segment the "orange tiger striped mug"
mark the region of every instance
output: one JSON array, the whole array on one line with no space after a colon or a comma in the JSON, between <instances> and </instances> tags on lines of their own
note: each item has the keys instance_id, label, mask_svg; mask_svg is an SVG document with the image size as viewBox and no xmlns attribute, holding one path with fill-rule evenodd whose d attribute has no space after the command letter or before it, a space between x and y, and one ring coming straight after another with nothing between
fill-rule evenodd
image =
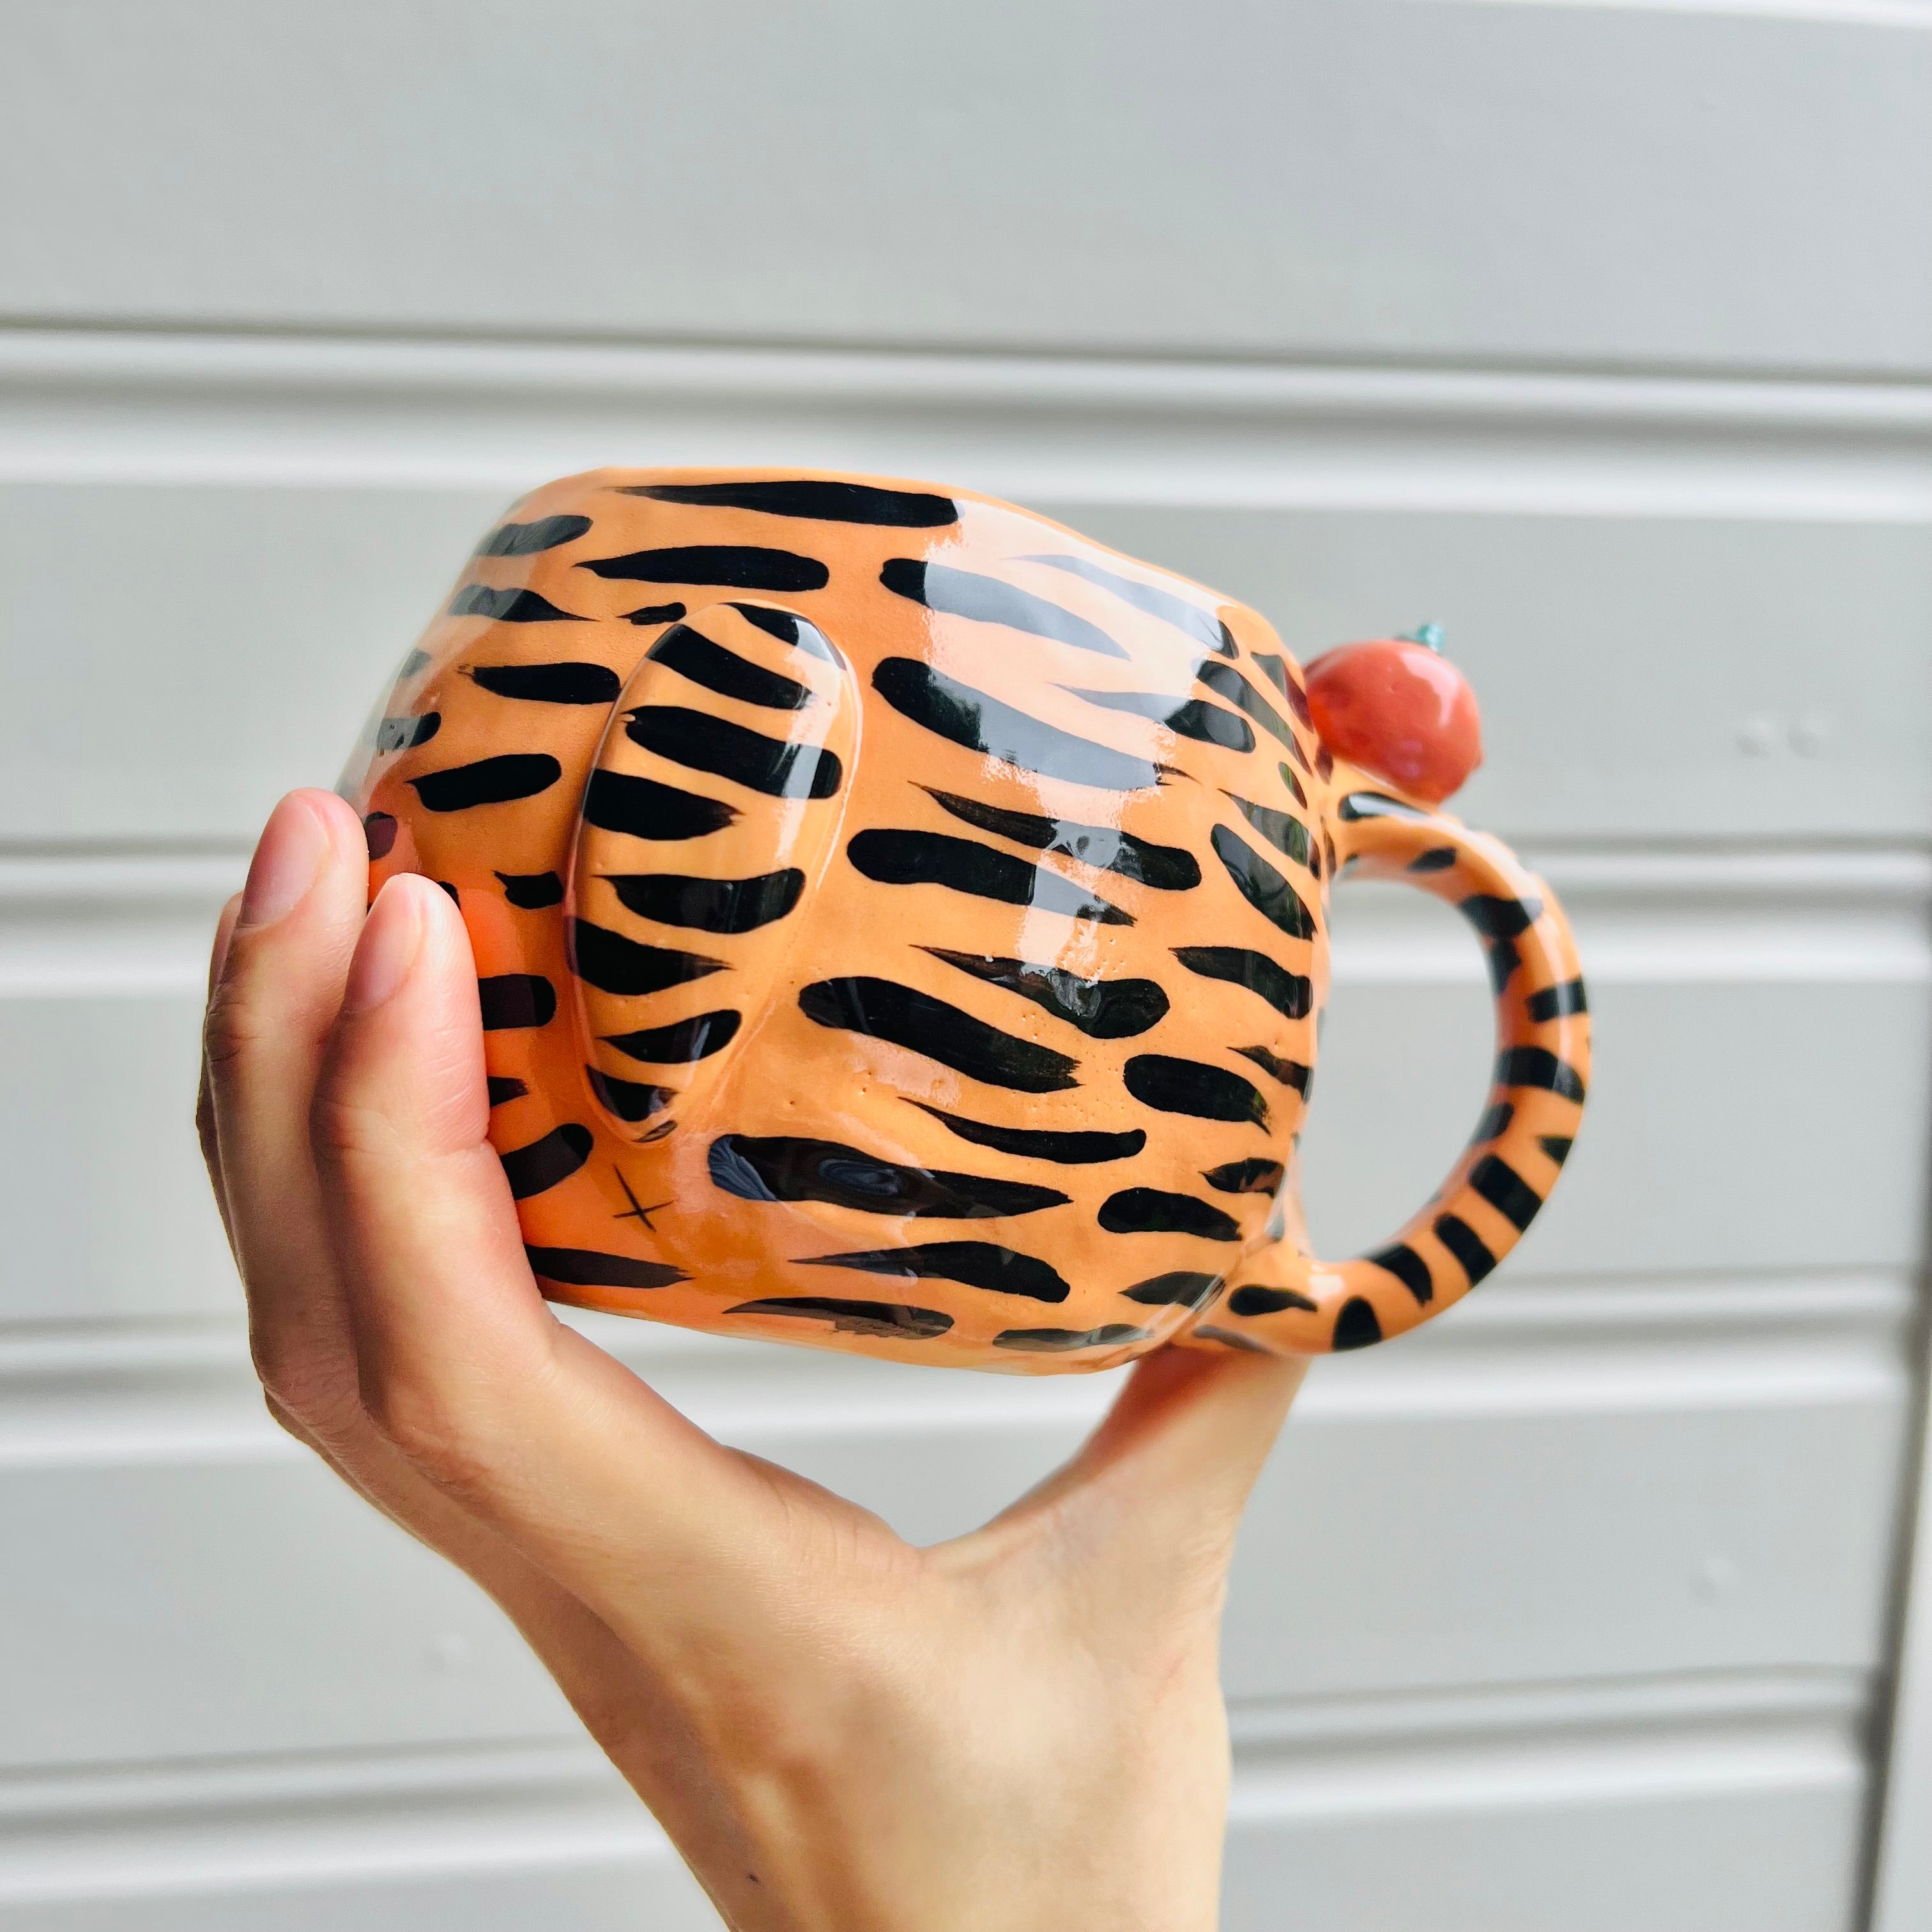
<instances>
[{"instance_id":1,"label":"orange tiger striped mug","mask_svg":"<svg viewBox=\"0 0 1932 1932\"><path fill-rule=\"evenodd\" d=\"M1357 1347L1402 1332L1460 1298L1511 1248L1548 1196L1575 1135L1588 1072L1588 1018L1570 932L1555 898L1502 845L1437 808L1480 757L1474 704L1456 673L1418 643L1387 640L1330 652L1304 676L1256 613L997 500L900 481L796 471L600 471L547 485L486 536L376 713L340 788L365 817L374 886L400 870L439 880L460 905L477 958L493 1127L536 1275L554 1299L695 1328L931 1363L1040 1372L1105 1368L1166 1343L1299 1354ZM1489 1110L1439 1193L1385 1247L1335 1264L1308 1253L1292 1172L1329 980L1328 888L1343 868L1408 881L1459 906L1488 950L1499 1050Z\"/></svg>"}]
</instances>

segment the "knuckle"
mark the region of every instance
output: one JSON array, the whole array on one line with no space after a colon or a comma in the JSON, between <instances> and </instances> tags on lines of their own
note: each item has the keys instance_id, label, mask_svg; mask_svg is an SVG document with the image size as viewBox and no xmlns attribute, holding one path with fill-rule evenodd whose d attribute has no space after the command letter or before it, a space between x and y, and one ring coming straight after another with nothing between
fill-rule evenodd
<instances>
[{"instance_id":1,"label":"knuckle","mask_svg":"<svg viewBox=\"0 0 1932 1932\"><path fill-rule=\"evenodd\" d=\"M274 1029L259 1000L244 991L231 980L217 987L208 1002L204 1025L204 1051L211 1073L218 1076L241 1066L271 1038Z\"/></svg>"},{"instance_id":2,"label":"knuckle","mask_svg":"<svg viewBox=\"0 0 1932 1932\"><path fill-rule=\"evenodd\" d=\"M473 1407L445 1384L389 1369L371 1376L365 1367L362 1378L362 1404L379 1432L405 1458L444 1487L462 1494L477 1494L488 1486L491 1464Z\"/></svg>"}]
</instances>

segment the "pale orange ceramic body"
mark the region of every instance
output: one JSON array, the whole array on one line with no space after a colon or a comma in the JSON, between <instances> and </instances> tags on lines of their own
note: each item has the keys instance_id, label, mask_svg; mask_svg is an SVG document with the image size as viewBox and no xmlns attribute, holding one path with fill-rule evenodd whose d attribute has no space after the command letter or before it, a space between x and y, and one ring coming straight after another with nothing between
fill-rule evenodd
<instances>
[{"instance_id":1,"label":"pale orange ceramic body","mask_svg":"<svg viewBox=\"0 0 1932 1932\"><path fill-rule=\"evenodd\" d=\"M537 1276L556 1299L710 1330L958 1366L1043 1371L1102 1368L1166 1342L1312 1354L1394 1336L1456 1300L1512 1246L1551 1190L1576 1131L1588 1070L1588 1021L1570 934L1555 900L1504 848L1320 746L1296 665L1255 613L1006 504L922 484L794 472L610 471L548 485L486 538L390 692L343 784L369 825L374 881L410 869L442 883L462 910L481 974L493 1124ZM1405 880L1460 906L1486 943L1496 985L1499 1057L1489 1110L1436 1198L1375 1255L1331 1264L1307 1255L1292 1175L1328 984L1328 887L1342 866Z\"/></svg>"}]
</instances>

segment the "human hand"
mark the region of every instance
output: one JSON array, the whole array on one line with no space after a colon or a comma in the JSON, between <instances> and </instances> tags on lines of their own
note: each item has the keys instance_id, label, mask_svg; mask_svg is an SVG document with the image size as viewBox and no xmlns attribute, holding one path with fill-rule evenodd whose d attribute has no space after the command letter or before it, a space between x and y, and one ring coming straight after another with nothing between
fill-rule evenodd
<instances>
[{"instance_id":1,"label":"human hand","mask_svg":"<svg viewBox=\"0 0 1932 1932\"><path fill-rule=\"evenodd\" d=\"M473 1578L514 1620L602 1746L663 1825L729 1924L742 1932L1200 1931L1214 1924L1228 1772L1217 1631L1238 1516L1300 1378L1300 1363L1261 1356L1162 1350L1134 1368L1108 1418L1071 1462L981 1529L928 1550L908 1545L877 1517L787 1471L717 1443L550 1311L526 1267L512 1200L490 1144L475 970L460 916L432 882L392 879L364 919L367 860L356 814L332 795L308 790L278 806L215 943L198 1126L248 1301L253 1352L272 1414L375 1505Z\"/></svg>"}]
</instances>

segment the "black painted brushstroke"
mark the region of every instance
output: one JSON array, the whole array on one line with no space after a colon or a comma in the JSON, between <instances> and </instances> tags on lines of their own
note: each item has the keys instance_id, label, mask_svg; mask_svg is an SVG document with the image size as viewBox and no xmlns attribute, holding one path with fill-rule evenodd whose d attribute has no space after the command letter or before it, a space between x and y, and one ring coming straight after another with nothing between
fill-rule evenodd
<instances>
[{"instance_id":1,"label":"black painted brushstroke","mask_svg":"<svg viewBox=\"0 0 1932 1932\"><path fill-rule=\"evenodd\" d=\"M1112 1039L1136 1036L1154 1025L1169 1010L1168 998L1158 982L1146 979L1088 980L1064 969L1007 958L926 946L919 949L977 978L1020 994L1093 1038Z\"/></svg>"},{"instance_id":2,"label":"black painted brushstroke","mask_svg":"<svg viewBox=\"0 0 1932 1932\"><path fill-rule=\"evenodd\" d=\"M619 493L674 504L734 508L782 517L862 525L909 528L939 528L958 521L958 508L951 498L936 494L886 489L874 485L829 479L788 478L683 484L622 486Z\"/></svg>"},{"instance_id":3,"label":"black painted brushstroke","mask_svg":"<svg viewBox=\"0 0 1932 1932\"><path fill-rule=\"evenodd\" d=\"M484 977L478 982L483 1029L487 1031L518 1030L546 1026L556 1015L556 996L548 980L537 974L512 974Z\"/></svg>"},{"instance_id":4,"label":"black painted brushstroke","mask_svg":"<svg viewBox=\"0 0 1932 1932\"><path fill-rule=\"evenodd\" d=\"M1272 1197L1280 1189L1285 1173L1282 1162L1259 1156L1227 1162L1202 1173L1202 1177L1215 1191L1232 1193L1257 1193Z\"/></svg>"},{"instance_id":5,"label":"black painted brushstroke","mask_svg":"<svg viewBox=\"0 0 1932 1932\"><path fill-rule=\"evenodd\" d=\"M532 874L514 874L497 872L494 875L503 887L506 898L510 904L523 910L542 910L560 903L563 896L563 881L554 871Z\"/></svg>"},{"instance_id":6,"label":"black painted brushstroke","mask_svg":"<svg viewBox=\"0 0 1932 1932\"><path fill-rule=\"evenodd\" d=\"M1291 725L1233 666L1209 660L1197 667L1196 680L1232 704L1282 743L1298 761L1305 756Z\"/></svg>"},{"instance_id":7,"label":"black painted brushstroke","mask_svg":"<svg viewBox=\"0 0 1932 1932\"><path fill-rule=\"evenodd\" d=\"M756 604L735 602L730 606L752 624L787 644L793 646L835 665L842 662L838 654L815 625L796 614Z\"/></svg>"},{"instance_id":8,"label":"black painted brushstroke","mask_svg":"<svg viewBox=\"0 0 1932 1932\"><path fill-rule=\"evenodd\" d=\"M1532 1022L1542 1022L1588 1011L1586 992L1581 978L1544 988L1531 995L1526 1004L1528 1016Z\"/></svg>"},{"instance_id":9,"label":"black painted brushstroke","mask_svg":"<svg viewBox=\"0 0 1932 1932\"><path fill-rule=\"evenodd\" d=\"M766 1202L813 1202L867 1213L929 1219L972 1220L1023 1216L1067 1203L1070 1196L1056 1190L1031 1184L893 1163L838 1142L786 1137L755 1137L728 1134L714 1138L708 1153L708 1170L714 1186L740 1199Z\"/></svg>"},{"instance_id":10,"label":"black painted brushstroke","mask_svg":"<svg viewBox=\"0 0 1932 1932\"><path fill-rule=\"evenodd\" d=\"M482 556L524 556L557 548L585 534L592 526L591 519L580 514L554 515L523 524L508 522L492 530L478 547L476 554Z\"/></svg>"},{"instance_id":11,"label":"black painted brushstroke","mask_svg":"<svg viewBox=\"0 0 1932 1932\"><path fill-rule=\"evenodd\" d=\"M1098 1225L1112 1233L1175 1233L1217 1241L1234 1241L1240 1238L1240 1225L1221 1210L1190 1196L1147 1187L1133 1187L1111 1195L1099 1210Z\"/></svg>"},{"instance_id":12,"label":"black painted brushstroke","mask_svg":"<svg viewBox=\"0 0 1932 1932\"><path fill-rule=\"evenodd\" d=\"M486 805L516 801L538 794L557 782L562 774L560 763L549 754L507 754L408 779L426 809L442 814Z\"/></svg>"},{"instance_id":13,"label":"black painted brushstroke","mask_svg":"<svg viewBox=\"0 0 1932 1932\"><path fill-rule=\"evenodd\" d=\"M712 585L737 589L796 592L822 590L830 580L826 566L814 559L779 549L722 544L658 548L581 562L579 566L604 579L672 584Z\"/></svg>"},{"instance_id":14,"label":"black painted brushstroke","mask_svg":"<svg viewBox=\"0 0 1932 1932\"><path fill-rule=\"evenodd\" d=\"M1071 1293L1068 1282L1046 1262L995 1244L974 1241L955 1241L811 1257L801 1265L830 1267L909 1279L940 1278L991 1291L1052 1303L1064 1302Z\"/></svg>"},{"instance_id":15,"label":"black painted brushstroke","mask_svg":"<svg viewBox=\"0 0 1932 1932\"><path fill-rule=\"evenodd\" d=\"M1267 1104L1261 1094L1239 1076L1204 1064L1168 1056L1142 1055L1130 1058L1124 1070L1125 1084L1133 1098L1160 1111L1224 1121L1244 1121L1264 1124L1268 1116Z\"/></svg>"},{"instance_id":16,"label":"black painted brushstroke","mask_svg":"<svg viewBox=\"0 0 1932 1932\"><path fill-rule=\"evenodd\" d=\"M460 588L447 613L453 617L478 617L498 622L521 623L560 621L586 621L582 617L559 608L537 592L529 589L499 588L477 583Z\"/></svg>"},{"instance_id":17,"label":"black painted brushstroke","mask_svg":"<svg viewBox=\"0 0 1932 1932\"><path fill-rule=\"evenodd\" d=\"M582 662L562 662L544 664L471 666L467 674L479 687L497 696L514 700L575 706L604 705L615 702L622 687L616 672L602 664Z\"/></svg>"},{"instance_id":18,"label":"black painted brushstroke","mask_svg":"<svg viewBox=\"0 0 1932 1932\"><path fill-rule=\"evenodd\" d=\"M1495 1075L1496 1084L1506 1087L1528 1087L1551 1091L1565 1099L1581 1102L1586 1094L1586 1084L1575 1070L1547 1049L1532 1046L1509 1048L1498 1056Z\"/></svg>"},{"instance_id":19,"label":"black painted brushstroke","mask_svg":"<svg viewBox=\"0 0 1932 1932\"><path fill-rule=\"evenodd\" d=\"M1221 1274L1176 1270L1152 1277L1122 1292L1124 1298L1144 1305L1163 1306L1180 1305L1196 1309L1207 1304L1221 1288L1225 1277Z\"/></svg>"},{"instance_id":20,"label":"black painted brushstroke","mask_svg":"<svg viewBox=\"0 0 1932 1932\"><path fill-rule=\"evenodd\" d=\"M579 918L568 922L568 950L572 969L590 985L622 997L642 997L727 969L725 962L680 950L638 944L620 934Z\"/></svg>"},{"instance_id":21,"label":"black painted brushstroke","mask_svg":"<svg viewBox=\"0 0 1932 1932\"><path fill-rule=\"evenodd\" d=\"M1307 825L1295 816L1251 802L1234 794L1224 791L1223 795L1230 800L1254 830L1276 848L1298 864L1318 872Z\"/></svg>"},{"instance_id":22,"label":"black painted brushstroke","mask_svg":"<svg viewBox=\"0 0 1932 1932\"><path fill-rule=\"evenodd\" d=\"M1312 1069L1304 1064L1279 1057L1264 1045L1237 1046L1230 1050L1256 1064L1282 1084L1307 1097Z\"/></svg>"},{"instance_id":23,"label":"black painted brushstroke","mask_svg":"<svg viewBox=\"0 0 1932 1932\"><path fill-rule=\"evenodd\" d=\"M826 798L838 792L843 769L837 755L826 748L773 739L704 712L674 706L646 706L628 714L625 732L634 743L682 766L720 776L769 796Z\"/></svg>"},{"instance_id":24,"label":"black painted brushstroke","mask_svg":"<svg viewBox=\"0 0 1932 1932\"><path fill-rule=\"evenodd\" d=\"M1240 716L1205 700L1152 693L1117 692L1062 686L1073 694L1101 707L1145 718L1190 740L1244 753L1252 750L1256 741L1251 726Z\"/></svg>"},{"instance_id":25,"label":"black painted brushstroke","mask_svg":"<svg viewBox=\"0 0 1932 1932\"><path fill-rule=\"evenodd\" d=\"M1299 940L1312 940L1318 929L1312 914L1285 877L1230 830L1217 824L1210 832L1210 844L1240 892L1256 910L1288 937Z\"/></svg>"},{"instance_id":26,"label":"black painted brushstroke","mask_svg":"<svg viewBox=\"0 0 1932 1932\"><path fill-rule=\"evenodd\" d=\"M1149 1331L1130 1324L1109 1324L1083 1331L1050 1328L1004 1330L993 1338L994 1346L1024 1352L1060 1353L1094 1347L1119 1346L1148 1339Z\"/></svg>"},{"instance_id":27,"label":"black painted brushstroke","mask_svg":"<svg viewBox=\"0 0 1932 1932\"><path fill-rule=\"evenodd\" d=\"M887 560L879 579L888 590L939 614L1004 627L1113 658L1126 659L1130 653L1099 626L1059 605L1000 579L938 563L902 558Z\"/></svg>"},{"instance_id":28,"label":"black painted brushstroke","mask_svg":"<svg viewBox=\"0 0 1932 1932\"><path fill-rule=\"evenodd\" d=\"M1150 788L1160 782L1160 766L1067 734L945 676L919 660L895 656L882 661L873 674L873 686L893 709L935 735L1021 770L1098 789L1125 792Z\"/></svg>"},{"instance_id":29,"label":"black painted brushstroke","mask_svg":"<svg viewBox=\"0 0 1932 1932\"><path fill-rule=\"evenodd\" d=\"M649 1118L659 1112L677 1096L677 1090L654 1084L633 1082L613 1076L587 1064L584 1070L593 1094L605 1109L616 1118L632 1124Z\"/></svg>"},{"instance_id":30,"label":"black painted brushstroke","mask_svg":"<svg viewBox=\"0 0 1932 1932\"><path fill-rule=\"evenodd\" d=\"M1237 1289L1226 1304L1228 1312L1239 1316L1251 1317L1294 1310L1313 1312L1318 1304L1309 1297L1292 1289L1253 1284Z\"/></svg>"},{"instance_id":31,"label":"black painted brushstroke","mask_svg":"<svg viewBox=\"0 0 1932 1932\"><path fill-rule=\"evenodd\" d=\"M814 693L802 684L770 671L722 646L687 624L678 624L666 632L650 648L646 656L691 682L722 696L768 709L798 711L814 702Z\"/></svg>"},{"instance_id":32,"label":"black painted brushstroke","mask_svg":"<svg viewBox=\"0 0 1932 1932\"><path fill-rule=\"evenodd\" d=\"M720 879L668 874L607 874L604 877L625 908L638 916L670 926L725 934L752 932L788 916L798 904L806 879L802 869L788 868L744 879Z\"/></svg>"},{"instance_id":33,"label":"black painted brushstroke","mask_svg":"<svg viewBox=\"0 0 1932 1932\"><path fill-rule=\"evenodd\" d=\"M798 996L801 1010L817 1024L879 1038L940 1062L973 1078L1018 1091L1041 1093L1070 1090L1078 1084L1072 1077L1075 1059L1014 1037L940 1000L884 979L856 976L818 982L803 988Z\"/></svg>"},{"instance_id":34,"label":"black painted brushstroke","mask_svg":"<svg viewBox=\"0 0 1932 1932\"><path fill-rule=\"evenodd\" d=\"M1081 557L1058 555L1034 555L1017 560L1064 571L1106 590L1130 605L1172 625L1195 640L1226 656L1235 656L1238 648L1226 626L1213 614L1168 592L1113 572Z\"/></svg>"},{"instance_id":35,"label":"black painted brushstroke","mask_svg":"<svg viewBox=\"0 0 1932 1932\"><path fill-rule=\"evenodd\" d=\"M1472 1288L1480 1282L1497 1266L1496 1257L1475 1232L1457 1216L1446 1214L1436 1217L1432 1230L1462 1267Z\"/></svg>"},{"instance_id":36,"label":"black painted brushstroke","mask_svg":"<svg viewBox=\"0 0 1932 1932\"><path fill-rule=\"evenodd\" d=\"M1172 949L1184 968L1202 976L1232 982L1256 993L1289 1020L1306 1018L1312 1002L1312 982L1308 976L1290 973L1267 956L1248 949L1224 946L1190 946Z\"/></svg>"},{"instance_id":37,"label":"black painted brushstroke","mask_svg":"<svg viewBox=\"0 0 1932 1932\"><path fill-rule=\"evenodd\" d=\"M1337 1312L1330 1345L1336 1352L1345 1352L1372 1346L1382 1340L1384 1334L1371 1303L1359 1297L1349 1298Z\"/></svg>"},{"instance_id":38,"label":"black painted brushstroke","mask_svg":"<svg viewBox=\"0 0 1932 1932\"><path fill-rule=\"evenodd\" d=\"M953 1317L943 1312L906 1305L830 1298L793 1296L766 1298L736 1305L726 1311L729 1314L784 1316L828 1321L836 1331L897 1340L924 1340L945 1333L953 1326Z\"/></svg>"},{"instance_id":39,"label":"black painted brushstroke","mask_svg":"<svg viewBox=\"0 0 1932 1932\"><path fill-rule=\"evenodd\" d=\"M374 740L374 749L380 755L415 748L430 742L436 735L442 722L440 713L433 711L422 714L385 717L377 723Z\"/></svg>"},{"instance_id":40,"label":"black painted brushstroke","mask_svg":"<svg viewBox=\"0 0 1932 1932\"><path fill-rule=\"evenodd\" d=\"M875 882L898 885L934 884L976 896L1112 926L1132 926L1132 916L1061 875L977 842L916 830L874 828L860 832L847 844L847 856L856 870Z\"/></svg>"},{"instance_id":41,"label":"black painted brushstroke","mask_svg":"<svg viewBox=\"0 0 1932 1932\"><path fill-rule=\"evenodd\" d=\"M1039 1160L1061 1165L1100 1164L1132 1157L1143 1151L1148 1139L1144 1130L1136 1129L1121 1132L1029 1130L970 1120L918 1101L909 1102L943 1124L952 1132L967 1142L1020 1158Z\"/></svg>"},{"instance_id":42,"label":"black painted brushstroke","mask_svg":"<svg viewBox=\"0 0 1932 1932\"><path fill-rule=\"evenodd\" d=\"M1338 808L1338 816L1345 822L1354 822L1366 818L1387 817L1412 820L1426 820L1434 815L1398 799L1368 790L1349 794L1342 799Z\"/></svg>"},{"instance_id":43,"label":"black painted brushstroke","mask_svg":"<svg viewBox=\"0 0 1932 1932\"><path fill-rule=\"evenodd\" d=\"M592 1150L595 1139L590 1128L571 1122L556 1128L528 1145L499 1154L514 1198L527 1198L557 1185L581 1168Z\"/></svg>"},{"instance_id":44,"label":"black painted brushstroke","mask_svg":"<svg viewBox=\"0 0 1932 1932\"><path fill-rule=\"evenodd\" d=\"M634 1060L652 1064L679 1064L697 1062L722 1049L736 1036L742 1022L742 1015L734 1010L723 1008L661 1027L603 1037L603 1041Z\"/></svg>"},{"instance_id":45,"label":"black painted brushstroke","mask_svg":"<svg viewBox=\"0 0 1932 1932\"><path fill-rule=\"evenodd\" d=\"M703 836L725 828L740 815L737 807L646 778L601 770L592 774L583 805L584 821L600 829L653 841L672 842Z\"/></svg>"},{"instance_id":46,"label":"black painted brushstroke","mask_svg":"<svg viewBox=\"0 0 1932 1932\"><path fill-rule=\"evenodd\" d=\"M1539 898L1474 895L1458 902L1458 909L1480 934L1489 940L1514 940L1527 930L1542 914L1543 905Z\"/></svg>"},{"instance_id":47,"label":"black painted brushstroke","mask_svg":"<svg viewBox=\"0 0 1932 1932\"><path fill-rule=\"evenodd\" d=\"M1412 1247L1398 1243L1363 1257L1364 1261L1384 1270L1402 1282L1419 1306L1427 1306L1433 1299L1433 1280L1426 1262Z\"/></svg>"},{"instance_id":48,"label":"black painted brushstroke","mask_svg":"<svg viewBox=\"0 0 1932 1932\"><path fill-rule=\"evenodd\" d=\"M1056 856L1064 856L1161 890L1186 890L1200 884L1202 875L1195 856L1185 848L1154 844L1110 827L1094 826L998 807L968 797L923 786L922 789L950 814L976 827Z\"/></svg>"},{"instance_id":49,"label":"black painted brushstroke","mask_svg":"<svg viewBox=\"0 0 1932 1932\"><path fill-rule=\"evenodd\" d=\"M663 1288L690 1278L684 1270L670 1264L580 1249L526 1246L525 1252L532 1272L540 1278L566 1286L615 1287L642 1290Z\"/></svg>"},{"instance_id":50,"label":"black painted brushstroke","mask_svg":"<svg viewBox=\"0 0 1932 1932\"><path fill-rule=\"evenodd\" d=\"M1544 1204L1542 1196L1498 1156L1488 1154L1478 1160L1468 1174L1470 1186L1521 1232L1528 1229Z\"/></svg>"}]
</instances>

